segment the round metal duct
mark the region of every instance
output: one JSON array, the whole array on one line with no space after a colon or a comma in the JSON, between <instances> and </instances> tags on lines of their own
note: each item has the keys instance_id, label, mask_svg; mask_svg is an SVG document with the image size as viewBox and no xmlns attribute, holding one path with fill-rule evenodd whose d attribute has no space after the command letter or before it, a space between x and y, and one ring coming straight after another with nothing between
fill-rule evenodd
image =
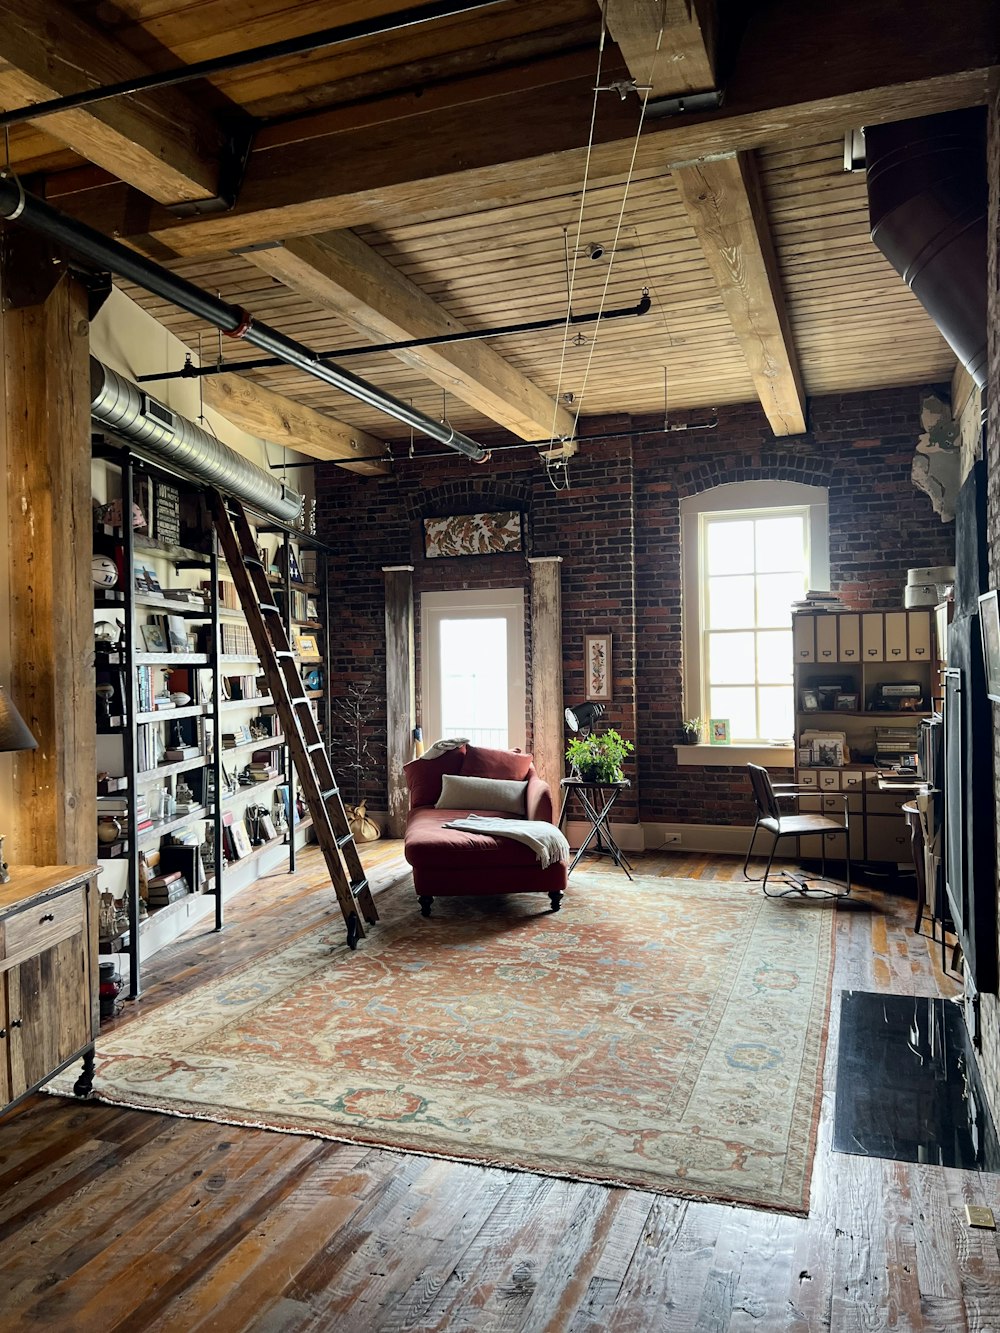
<instances>
[{"instance_id":1,"label":"round metal duct","mask_svg":"<svg viewBox=\"0 0 1000 1333\"><path fill-rule=\"evenodd\" d=\"M178 415L100 361L91 357L91 414L96 420L134 443L144 457L212 487L286 523L294 523L302 511L303 497L189 420Z\"/></svg>"}]
</instances>

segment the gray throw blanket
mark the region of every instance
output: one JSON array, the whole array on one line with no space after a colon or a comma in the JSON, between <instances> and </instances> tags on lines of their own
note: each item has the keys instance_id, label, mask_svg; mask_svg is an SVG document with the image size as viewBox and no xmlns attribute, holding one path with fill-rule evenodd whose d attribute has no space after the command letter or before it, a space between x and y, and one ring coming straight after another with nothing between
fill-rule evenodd
<instances>
[{"instance_id":1,"label":"gray throw blanket","mask_svg":"<svg viewBox=\"0 0 1000 1333\"><path fill-rule=\"evenodd\" d=\"M566 838L556 826L548 822L511 819L470 814L466 817L447 822L444 827L494 836L508 837L520 842L533 850L542 868L546 868L570 856L570 849Z\"/></svg>"}]
</instances>

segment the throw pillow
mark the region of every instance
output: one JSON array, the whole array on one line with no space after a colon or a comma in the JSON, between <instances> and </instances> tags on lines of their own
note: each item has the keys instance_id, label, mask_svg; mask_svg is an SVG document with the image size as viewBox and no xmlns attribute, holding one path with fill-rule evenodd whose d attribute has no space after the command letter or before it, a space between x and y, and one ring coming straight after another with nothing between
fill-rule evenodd
<instances>
[{"instance_id":1,"label":"throw pillow","mask_svg":"<svg viewBox=\"0 0 1000 1333\"><path fill-rule=\"evenodd\" d=\"M532 755L516 751L494 749L469 745L461 771L463 775L496 779L523 781L527 778L532 762Z\"/></svg>"},{"instance_id":2,"label":"throw pillow","mask_svg":"<svg viewBox=\"0 0 1000 1333\"><path fill-rule=\"evenodd\" d=\"M436 808L486 811L524 816L527 781L500 780L478 777L469 777L464 775L443 775L441 796L436 803Z\"/></svg>"},{"instance_id":3,"label":"throw pillow","mask_svg":"<svg viewBox=\"0 0 1000 1333\"><path fill-rule=\"evenodd\" d=\"M445 752L438 757L430 760L423 758L414 759L404 765L403 771L408 785L411 808L434 806L441 793L442 776L446 774L456 774L462 771L465 757L465 746Z\"/></svg>"}]
</instances>

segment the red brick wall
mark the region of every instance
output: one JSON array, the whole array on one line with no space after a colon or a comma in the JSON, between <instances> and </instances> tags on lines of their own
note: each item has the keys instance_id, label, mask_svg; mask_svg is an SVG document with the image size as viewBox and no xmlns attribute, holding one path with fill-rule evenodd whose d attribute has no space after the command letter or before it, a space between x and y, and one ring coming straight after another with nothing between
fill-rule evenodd
<instances>
[{"instance_id":1,"label":"red brick wall","mask_svg":"<svg viewBox=\"0 0 1000 1333\"><path fill-rule=\"evenodd\" d=\"M495 453L489 465L475 466L456 456L419 465L402 464L390 479L360 478L331 466L316 469L320 534L339 549L332 572L333 680L385 678L381 565L413 563L415 594L432 589L528 585L527 565L520 556L427 561L422 557L422 517L516 508L526 514L526 554L562 556L564 683L567 702L583 699L583 639L588 632L613 634L614 694L608 721L635 743L632 800L619 806L621 817L666 822L747 823L751 814L743 768L678 769L674 748L683 715L679 504L682 497L725 482L761 479L792 480L830 487L831 580L854 606L900 606L907 567L951 562L953 527L942 525L908 477L919 428L919 388L815 399L808 436L776 442L757 406L722 409L717 430L664 432L654 427L634 438L584 444L569 468L569 490L556 491L531 452ZM366 789L374 805L385 808L384 777L380 773ZM587 429L629 430L620 418Z\"/></svg>"}]
</instances>

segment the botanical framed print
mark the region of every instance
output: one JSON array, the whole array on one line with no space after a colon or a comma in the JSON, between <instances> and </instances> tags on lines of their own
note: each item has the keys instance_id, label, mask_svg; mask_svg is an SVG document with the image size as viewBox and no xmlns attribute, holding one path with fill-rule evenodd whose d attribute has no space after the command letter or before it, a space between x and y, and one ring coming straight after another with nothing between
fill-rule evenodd
<instances>
[{"instance_id":1,"label":"botanical framed print","mask_svg":"<svg viewBox=\"0 0 1000 1333\"><path fill-rule=\"evenodd\" d=\"M585 641L586 700L610 702L612 687L612 635L587 635Z\"/></svg>"},{"instance_id":2,"label":"botanical framed print","mask_svg":"<svg viewBox=\"0 0 1000 1333\"><path fill-rule=\"evenodd\" d=\"M987 694L991 700L1000 703L1000 607L998 607L998 593L995 589L979 596L979 605L980 627L986 675Z\"/></svg>"},{"instance_id":3,"label":"botanical framed print","mask_svg":"<svg viewBox=\"0 0 1000 1333\"><path fill-rule=\"evenodd\" d=\"M459 557L523 551L522 514L518 511L502 511L494 513L476 513L423 519L425 558Z\"/></svg>"}]
</instances>

